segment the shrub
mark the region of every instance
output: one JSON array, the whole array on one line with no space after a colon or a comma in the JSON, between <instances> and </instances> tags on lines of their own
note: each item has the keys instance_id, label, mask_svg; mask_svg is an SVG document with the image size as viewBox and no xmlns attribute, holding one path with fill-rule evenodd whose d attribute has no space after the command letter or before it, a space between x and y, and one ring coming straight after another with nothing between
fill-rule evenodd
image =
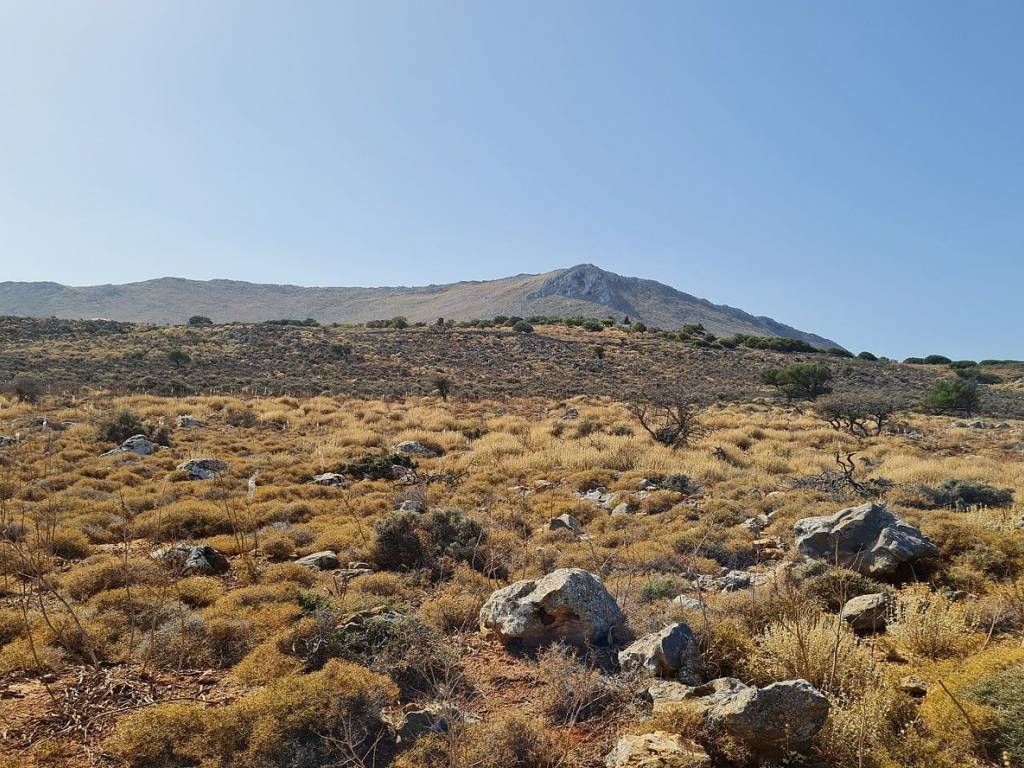
<instances>
[{"instance_id":1,"label":"shrub","mask_svg":"<svg viewBox=\"0 0 1024 768\"><path fill-rule=\"evenodd\" d=\"M154 425L141 419L138 415L127 409L123 409L115 412L110 416L99 422L96 428L98 437L101 441L118 444L135 435L142 434L155 443L166 446L170 446L170 431L165 425Z\"/></svg>"},{"instance_id":2,"label":"shrub","mask_svg":"<svg viewBox=\"0 0 1024 768\"><path fill-rule=\"evenodd\" d=\"M969 415L977 409L979 401L978 384L972 381L959 378L955 379L940 379L936 381L931 392L924 402L925 409L935 413L954 413L964 415Z\"/></svg>"},{"instance_id":3,"label":"shrub","mask_svg":"<svg viewBox=\"0 0 1024 768\"><path fill-rule=\"evenodd\" d=\"M533 333L534 329L531 324L524 320L518 320L512 327L512 331L519 333Z\"/></svg>"},{"instance_id":4,"label":"shrub","mask_svg":"<svg viewBox=\"0 0 1024 768\"><path fill-rule=\"evenodd\" d=\"M376 537L371 557L379 567L393 570L427 568L438 578L448 565L445 561L463 562L479 569L487 563L486 553L483 548L486 543L486 534L481 525L458 510L435 509L425 513L395 511L380 520L374 526Z\"/></svg>"},{"instance_id":5,"label":"shrub","mask_svg":"<svg viewBox=\"0 0 1024 768\"><path fill-rule=\"evenodd\" d=\"M981 505L993 507L1007 507L1013 504L1013 489L1000 489L990 485L979 482L967 480L947 479L941 485L934 487L924 485L920 487L921 492L927 499L927 506L931 508L951 507L958 508L971 505Z\"/></svg>"},{"instance_id":6,"label":"shrub","mask_svg":"<svg viewBox=\"0 0 1024 768\"><path fill-rule=\"evenodd\" d=\"M945 356L932 354L927 356L923 359L923 363L929 365L948 365L952 363L951 359Z\"/></svg>"},{"instance_id":7,"label":"shrub","mask_svg":"<svg viewBox=\"0 0 1024 768\"><path fill-rule=\"evenodd\" d=\"M858 437L875 436L880 434L886 422L900 410L900 405L893 399L882 394L836 393L819 399L815 405L815 412L837 430L846 431Z\"/></svg>"},{"instance_id":8,"label":"shrub","mask_svg":"<svg viewBox=\"0 0 1024 768\"><path fill-rule=\"evenodd\" d=\"M381 709L394 703L398 692L387 678L350 663L332 660L321 671L305 675L291 675L270 682L266 687L219 708L207 710L198 705L160 705L131 714L120 721L105 747L134 768L152 765L194 764L200 757L204 765L222 767L230 766L315 765L347 762L353 753L371 756L386 727L381 718Z\"/></svg>"},{"instance_id":9,"label":"shrub","mask_svg":"<svg viewBox=\"0 0 1024 768\"><path fill-rule=\"evenodd\" d=\"M383 452L379 454L365 454L357 460L346 465L342 468L342 472L358 480L366 479L370 480L393 479L393 466L399 466L412 469L416 466L409 456L402 454Z\"/></svg>"},{"instance_id":10,"label":"shrub","mask_svg":"<svg viewBox=\"0 0 1024 768\"><path fill-rule=\"evenodd\" d=\"M814 400L822 395L827 394L832 390L828 383L832 378L832 373L827 366L820 364L798 363L779 369L770 369L762 374L761 382L774 386L790 401L801 399L808 400Z\"/></svg>"},{"instance_id":11,"label":"shrub","mask_svg":"<svg viewBox=\"0 0 1024 768\"><path fill-rule=\"evenodd\" d=\"M623 704L628 697L627 689L621 682L604 677L600 671L580 659L574 651L562 645L556 644L544 649L538 657L537 675L545 687L541 702L542 710L556 722L570 726L594 716L618 704Z\"/></svg>"},{"instance_id":12,"label":"shrub","mask_svg":"<svg viewBox=\"0 0 1024 768\"><path fill-rule=\"evenodd\" d=\"M886 636L901 653L931 659L963 655L975 645L975 639L966 607L940 593L932 593L919 588L894 601L889 620L886 627Z\"/></svg>"},{"instance_id":13,"label":"shrub","mask_svg":"<svg viewBox=\"0 0 1024 768\"><path fill-rule=\"evenodd\" d=\"M17 376L6 386L6 393L20 401L32 404L37 402L43 393L44 389L42 382L34 377L22 375L23 376Z\"/></svg>"},{"instance_id":14,"label":"shrub","mask_svg":"<svg viewBox=\"0 0 1024 768\"><path fill-rule=\"evenodd\" d=\"M213 321L208 317L200 315L193 315L188 320L188 326L208 326L213 325Z\"/></svg>"},{"instance_id":15,"label":"shrub","mask_svg":"<svg viewBox=\"0 0 1024 768\"><path fill-rule=\"evenodd\" d=\"M954 370L958 377L965 380L975 382L979 384L999 384L1003 378L996 374L983 371L978 368L959 368Z\"/></svg>"},{"instance_id":16,"label":"shrub","mask_svg":"<svg viewBox=\"0 0 1024 768\"><path fill-rule=\"evenodd\" d=\"M802 678L821 690L830 693L861 689L870 678L873 662L870 651L861 645L853 633L839 617L806 610L792 618L772 623L759 638L757 650L750 661L751 670L762 684L779 680Z\"/></svg>"},{"instance_id":17,"label":"shrub","mask_svg":"<svg viewBox=\"0 0 1024 768\"><path fill-rule=\"evenodd\" d=\"M872 362L878 361L878 357L872 353L868 351L861 351L857 356L859 359Z\"/></svg>"},{"instance_id":18,"label":"shrub","mask_svg":"<svg viewBox=\"0 0 1024 768\"><path fill-rule=\"evenodd\" d=\"M409 321L403 316L396 316L387 322L387 327L394 329L405 329L409 327Z\"/></svg>"},{"instance_id":19,"label":"shrub","mask_svg":"<svg viewBox=\"0 0 1024 768\"><path fill-rule=\"evenodd\" d=\"M167 354L168 360L176 366L181 366L191 362L191 357L184 351L180 349L172 349Z\"/></svg>"},{"instance_id":20,"label":"shrub","mask_svg":"<svg viewBox=\"0 0 1024 768\"><path fill-rule=\"evenodd\" d=\"M886 590L881 583L869 577L848 569L835 567L821 561L812 561L798 568L795 573L800 580L801 591L814 601L820 604L827 610L834 612L839 611L848 599L862 595L882 592Z\"/></svg>"}]
</instances>

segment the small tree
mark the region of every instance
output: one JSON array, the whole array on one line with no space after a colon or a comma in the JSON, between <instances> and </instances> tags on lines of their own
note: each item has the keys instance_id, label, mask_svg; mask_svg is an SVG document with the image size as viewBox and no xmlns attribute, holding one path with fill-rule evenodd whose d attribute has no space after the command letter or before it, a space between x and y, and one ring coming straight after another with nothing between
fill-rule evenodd
<instances>
[{"instance_id":1,"label":"small tree","mask_svg":"<svg viewBox=\"0 0 1024 768\"><path fill-rule=\"evenodd\" d=\"M175 365L179 367L186 364L192 360L187 353L180 349L172 349L167 354L168 359Z\"/></svg>"},{"instance_id":2,"label":"small tree","mask_svg":"<svg viewBox=\"0 0 1024 768\"><path fill-rule=\"evenodd\" d=\"M979 394L977 382L967 379L957 378L955 379L941 379L936 381L931 392L925 400L923 405L926 409L935 413L954 413L967 416L976 411L979 403Z\"/></svg>"},{"instance_id":3,"label":"small tree","mask_svg":"<svg viewBox=\"0 0 1024 768\"><path fill-rule=\"evenodd\" d=\"M405 329L409 327L409 321L403 316L395 316L387 324L388 328L399 329Z\"/></svg>"},{"instance_id":4,"label":"small tree","mask_svg":"<svg viewBox=\"0 0 1024 768\"><path fill-rule=\"evenodd\" d=\"M431 382L441 397L443 401L447 401L452 387L451 381L443 376L439 375L432 378Z\"/></svg>"},{"instance_id":5,"label":"small tree","mask_svg":"<svg viewBox=\"0 0 1024 768\"><path fill-rule=\"evenodd\" d=\"M858 393L831 394L822 398L815 405L816 412L836 430L847 431L858 437L876 436L880 434L886 423L901 407L893 400L884 396Z\"/></svg>"},{"instance_id":6,"label":"small tree","mask_svg":"<svg viewBox=\"0 0 1024 768\"><path fill-rule=\"evenodd\" d=\"M867 361L874 362L878 361L878 357L872 353L868 351L861 351L857 356L859 359Z\"/></svg>"},{"instance_id":7,"label":"small tree","mask_svg":"<svg viewBox=\"0 0 1024 768\"><path fill-rule=\"evenodd\" d=\"M8 394L20 401L30 403L37 403L43 392L43 385L38 379L28 376L16 376L6 388Z\"/></svg>"},{"instance_id":8,"label":"small tree","mask_svg":"<svg viewBox=\"0 0 1024 768\"><path fill-rule=\"evenodd\" d=\"M785 396L788 401L799 400L815 400L822 395L828 394L831 390L829 383L833 377L831 371L827 366L820 364L798 363L779 369L770 369L762 374L761 382L774 386Z\"/></svg>"},{"instance_id":9,"label":"small tree","mask_svg":"<svg viewBox=\"0 0 1024 768\"><path fill-rule=\"evenodd\" d=\"M513 331L520 333L534 333L534 327L524 320L520 319L512 326Z\"/></svg>"},{"instance_id":10,"label":"small tree","mask_svg":"<svg viewBox=\"0 0 1024 768\"><path fill-rule=\"evenodd\" d=\"M641 395L634 395L628 405L629 410L648 434L660 444L673 449L685 446L691 438L703 432L696 403L682 396L663 396L656 399L650 399Z\"/></svg>"},{"instance_id":11,"label":"small tree","mask_svg":"<svg viewBox=\"0 0 1024 768\"><path fill-rule=\"evenodd\" d=\"M194 315L189 318L188 323L189 326L206 326L213 325L213 321L208 317L200 315Z\"/></svg>"}]
</instances>

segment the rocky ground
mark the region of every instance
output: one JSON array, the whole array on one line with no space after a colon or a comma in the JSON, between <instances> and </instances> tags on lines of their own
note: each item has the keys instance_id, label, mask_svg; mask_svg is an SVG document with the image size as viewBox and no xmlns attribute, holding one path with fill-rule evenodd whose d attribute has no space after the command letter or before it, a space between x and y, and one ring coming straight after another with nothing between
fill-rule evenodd
<instances>
[{"instance_id":1,"label":"rocky ground","mask_svg":"<svg viewBox=\"0 0 1024 768\"><path fill-rule=\"evenodd\" d=\"M476 400L424 396L398 401L328 397L113 396L77 391L28 403L0 399L0 722L3 757L14 766L522 766L723 766L765 764L896 766L1019 765L1024 677L1024 547L1021 524L1023 421L985 430L950 418L905 414L880 436L858 437L832 428L808 410L758 403L711 405L699 413L703 433L676 450L655 443L622 404L597 396ZM835 454L852 455L853 474L841 472Z\"/></svg>"},{"instance_id":2,"label":"rocky ground","mask_svg":"<svg viewBox=\"0 0 1024 768\"><path fill-rule=\"evenodd\" d=\"M325 393L341 396L395 399L434 392L439 377L450 382L454 398L542 397L553 400L580 395L604 395L620 399L633 390L659 391L671 387L707 402L743 400L774 395L759 379L765 370L798 362L820 362L831 367L836 390L881 393L909 401L921 400L937 377L950 375L949 369L836 358L821 354L781 354L753 349L704 349L646 334L607 329L598 333L544 325L531 335L502 330L411 328L405 330L257 325L234 325L191 328L149 326L110 322L4 318L0 320L0 381L31 374L50 392L80 392L89 388L120 393L189 394L311 395ZM1024 386L1017 382L1024 370L1006 378L1004 385L982 387L982 410L991 418L1024 417Z\"/></svg>"}]
</instances>

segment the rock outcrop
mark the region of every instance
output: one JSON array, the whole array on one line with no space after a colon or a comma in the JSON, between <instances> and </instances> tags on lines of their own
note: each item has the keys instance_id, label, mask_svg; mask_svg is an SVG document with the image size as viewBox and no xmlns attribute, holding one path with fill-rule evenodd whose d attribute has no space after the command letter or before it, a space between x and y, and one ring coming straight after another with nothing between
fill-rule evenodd
<instances>
[{"instance_id":1,"label":"rock outcrop","mask_svg":"<svg viewBox=\"0 0 1024 768\"><path fill-rule=\"evenodd\" d=\"M202 544L195 545L183 543L163 547L150 554L152 558L159 561L181 576L202 575L217 575L229 571L229 563L226 557L219 551L210 545Z\"/></svg>"},{"instance_id":2,"label":"rock outcrop","mask_svg":"<svg viewBox=\"0 0 1024 768\"><path fill-rule=\"evenodd\" d=\"M883 504L867 503L861 506L848 508L831 515L803 518L795 524L796 544L800 552L809 557L828 561L873 577L890 577L896 575L902 566L926 557L935 557L938 553L937 548L920 530L895 517Z\"/></svg>"},{"instance_id":3,"label":"rock outcrop","mask_svg":"<svg viewBox=\"0 0 1024 768\"><path fill-rule=\"evenodd\" d=\"M153 454L157 447L152 443L146 435L142 434L137 434L126 439L117 447L100 455L107 456L116 455L124 453L133 453L144 456Z\"/></svg>"},{"instance_id":4,"label":"rock outcrop","mask_svg":"<svg viewBox=\"0 0 1024 768\"><path fill-rule=\"evenodd\" d=\"M890 595L886 593L872 593L852 598L845 603L841 611L841 617L854 630L860 632L878 631L885 628L889 608L892 602Z\"/></svg>"},{"instance_id":5,"label":"rock outcrop","mask_svg":"<svg viewBox=\"0 0 1024 768\"><path fill-rule=\"evenodd\" d=\"M621 736L615 748L606 756L605 762L606 768L706 768L712 764L710 758L701 746L678 735L662 731L655 731L647 734Z\"/></svg>"}]
</instances>

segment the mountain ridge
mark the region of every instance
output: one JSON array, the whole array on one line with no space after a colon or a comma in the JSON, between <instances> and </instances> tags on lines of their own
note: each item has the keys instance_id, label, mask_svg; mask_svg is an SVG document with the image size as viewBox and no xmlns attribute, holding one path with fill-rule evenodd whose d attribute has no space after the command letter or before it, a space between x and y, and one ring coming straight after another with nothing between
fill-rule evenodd
<instances>
[{"instance_id":1,"label":"mountain ridge","mask_svg":"<svg viewBox=\"0 0 1024 768\"><path fill-rule=\"evenodd\" d=\"M724 304L716 304L651 279L619 275L588 263L538 274L525 273L501 278L419 286L327 287L259 283L221 278L203 281L167 276L133 283L70 287L56 282L0 282L0 314L36 317L95 318L162 324L184 323L191 315L207 315L217 322L254 322L284 318L313 318L321 322L357 323L403 315L414 321L434 321L438 316L458 320L486 319L499 314L524 316L537 315L606 317L619 314L671 331L689 323L700 323L719 336L738 333L799 339L821 348L839 347L833 340L792 327L767 316L758 316Z\"/></svg>"}]
</instances>

